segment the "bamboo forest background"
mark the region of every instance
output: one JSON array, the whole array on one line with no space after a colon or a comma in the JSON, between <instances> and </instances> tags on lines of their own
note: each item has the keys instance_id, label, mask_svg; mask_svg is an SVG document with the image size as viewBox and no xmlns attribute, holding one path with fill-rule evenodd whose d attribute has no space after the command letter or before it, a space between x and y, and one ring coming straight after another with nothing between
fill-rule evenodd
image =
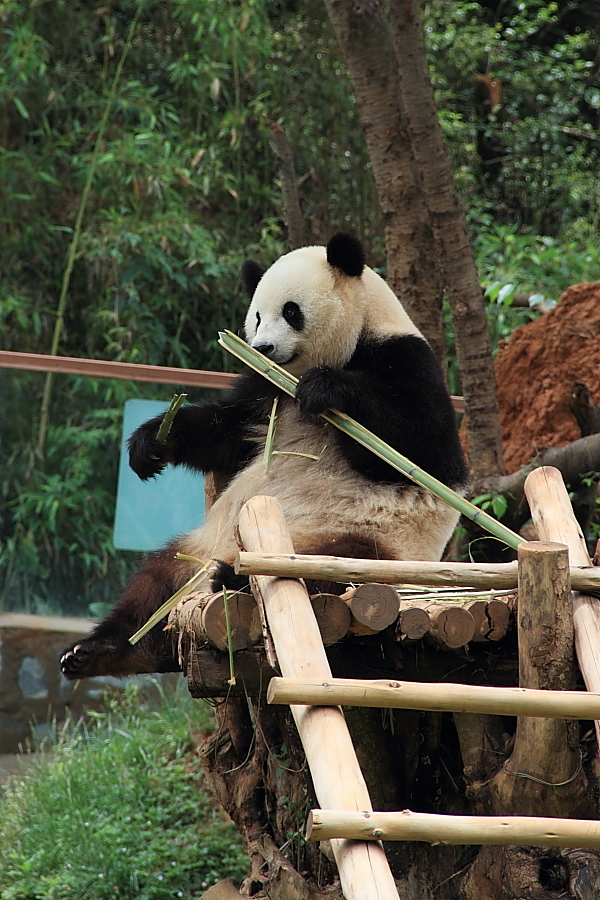
<instances>
[{"instance_id":1,"label":"bamboo forest background","mask_svg":"<svg viewBox=\"0 0 600 900\"><path fill-rule=\"evenodd\" d=\"M304 212L313 242L324 242L335 230L348 229L363 238L370 263L385 273L381 218L355 103L323 4L314 0L173 0L169 2L121 0L103 5L72 0L3 0L0 13L0 349L49 353L67 256L103 113L133 18L139 14L98 151L68 294L59 354L227 371L233 363L215 343L218 328L240 329L245 305L237 276L247 255L267 265L287 249L269 122L282 122L293 149ZM431 66L444 130L467 212L495 343L536 313L514 305L515 296L536 292L554 303L568 284L597 278L600 271L598 150L600 103L599 4L524 0L499 4L434 0L423 5ZM133 397L169 398L173 388L63 376L55 378L43 454L37 448L44 375L0 369L0 609L79 614L99 613L137 562L137 555L113 549L112 525L123 402ZM460 391L449 333L451 389ZM492 76L501 98L488 92Z\"/></svg>"}]
</instances>

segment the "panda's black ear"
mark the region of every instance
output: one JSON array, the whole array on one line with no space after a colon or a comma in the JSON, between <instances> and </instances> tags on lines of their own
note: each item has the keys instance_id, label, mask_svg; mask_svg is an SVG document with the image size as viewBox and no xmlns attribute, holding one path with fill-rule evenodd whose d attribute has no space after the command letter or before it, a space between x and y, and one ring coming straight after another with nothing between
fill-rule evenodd
<instances>
[{"instance_id":1,"label":"panda's black ear","mask_svg":"<svg viewBox=\"0 0 600 900\"><path fill-rule=\"evenodd\" d=\"M356 277L361 275L365 265L365 259L362 245L358 239L348 234L342 233L337 233L329 241L327 247L327 260L330 265L339 269L349 276Z\"/></svg>"},{"instance_id":2,"label":"panda's black ear","mask_svg":"<svg viewBox=\"0 0 600 900\"><path fill-rule=\"evenodd\" d=\"M252 299L257 286L265 271L266 271L260 264L253 260L246 260L242 266L241 275L241 281L245 292L250 299Z\"/></svg>"}]
</instances>

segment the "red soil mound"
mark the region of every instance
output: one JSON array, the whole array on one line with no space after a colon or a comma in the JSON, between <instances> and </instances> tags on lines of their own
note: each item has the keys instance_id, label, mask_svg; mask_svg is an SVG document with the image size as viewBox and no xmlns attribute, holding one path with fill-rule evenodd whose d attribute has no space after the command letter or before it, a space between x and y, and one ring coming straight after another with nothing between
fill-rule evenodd
<instances>
[{"instance_id":1,"label":"red soil mound","mask_svg":"<svg viewBox=\"0 0 600 900\"><path fill-rule=\"evenodd\" d=\"M495 361L495 371L506 468L509 473L526 463L540 451L551 446L562 446L581 436L575 419L568 406L571 389L575 381L586 383L593 403L600 404L600 282L577 284L567 289L557 306L537 320L516 329L508 341L503 343Z\"/></svg>"}]
</instances>

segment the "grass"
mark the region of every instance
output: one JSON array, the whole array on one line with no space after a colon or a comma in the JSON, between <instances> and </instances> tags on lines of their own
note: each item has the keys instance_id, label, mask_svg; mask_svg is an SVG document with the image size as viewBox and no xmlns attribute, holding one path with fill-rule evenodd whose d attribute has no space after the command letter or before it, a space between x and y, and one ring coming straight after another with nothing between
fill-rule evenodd
<instances>
[{"instance_id":1,"label":"grass","mask_svg":"<svg viewBox=\"0 0 600 900\"><path fill-rule=\"evenodd\" d=\"M169 900L199 897L213 883L228 876L238 883L246 874L248 863L237 832L218 809L208 793L192 743L192 733L213 728L210 707L184 695L164 700L158 708L145 709L135 688L126 690L124 700L110 704L107 712L97 715L91 725L62 730L48 759L33 763L25 775L10 779L0 805L0 900L109 900Z\"/></svg>"}]
</instances>

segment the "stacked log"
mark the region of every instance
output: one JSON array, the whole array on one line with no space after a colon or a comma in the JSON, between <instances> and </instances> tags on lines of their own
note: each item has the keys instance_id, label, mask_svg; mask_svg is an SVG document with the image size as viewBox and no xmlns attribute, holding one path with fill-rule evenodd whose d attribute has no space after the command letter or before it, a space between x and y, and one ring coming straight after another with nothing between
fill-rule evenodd
<instances>
[{"instance_id":1,"label":"stacked log","mask_svg":"<svg viewBox=\"0 0 600 900\"><path fill-rule=\"evenodd\" d=\"M331 646L349 636L366 636L375 635L395 624L396 639L414 641L425 637L429 642L447 649L458 649L473 641L497 641L506 634L512 608L516 601L516 593L490 592L484 597L478 594L471 600L466 593L458 595L461 599L453 599L451 594L426 593L407 596L389 585L372 583L350 588L342 596L326 593L313 594L311 601L324 645ZM222 590L216 593L194 592L182 599L171 615L169 624L179 636L180 652L205 643L223 652L228 649L224 594ZM244 650L257 644L263 635L259 611L254 596L244 592L230 592L227 597L230 621L231 646L234 651Z\"/></svg>"}]
</instances>

